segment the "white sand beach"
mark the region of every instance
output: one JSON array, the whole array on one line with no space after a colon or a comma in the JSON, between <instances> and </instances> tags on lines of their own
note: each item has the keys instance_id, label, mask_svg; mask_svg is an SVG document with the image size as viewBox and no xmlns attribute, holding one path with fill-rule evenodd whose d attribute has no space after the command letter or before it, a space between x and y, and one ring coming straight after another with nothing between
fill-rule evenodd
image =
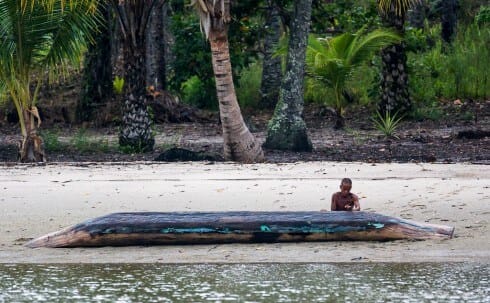
<instances>
[{"instance_id":1,"label":"white sand beach","mask_svg":"<svg viewBox=\"0 0 490 303\"><path fill-rule=\"evenodd\" d=\"M52 163L42 166L17 165L0 167L0 263L227 263L256 262L448 262L471 261L488 263L490 259L490 166L465 164L382 164L315 162L284 164L265 164L243 165L230 163L212 164L204 163L170 163L86 164ZM353 192L359 195L362 209L422 222L455 226L455 239L445 240L375 242L338 242L206 245L51 249L45 248L31 249L23 245L29 240L91 218L114 212L145 211L224 211L231 210L266 211L292 211L329 209L331 194L337 190L342 177L350 177L353 181Z\"/></svg>"}]
</instances>

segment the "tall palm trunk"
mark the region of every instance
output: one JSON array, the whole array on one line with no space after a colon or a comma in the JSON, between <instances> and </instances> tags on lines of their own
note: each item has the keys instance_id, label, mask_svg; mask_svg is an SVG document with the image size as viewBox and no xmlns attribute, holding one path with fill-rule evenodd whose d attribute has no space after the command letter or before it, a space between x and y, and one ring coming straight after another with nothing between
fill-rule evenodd
<instances>
[{"instance_id":1,"label":"tall palm trunk","mask_svg":"<svg viewBox=\"0 0 490 303\"><path fill-rule=\"evenodd\" d=\"M147 108L147 101L148 95L146 89L146 32L148 23L152 10L155 6L160 7L163 0L129 1L112 0L113 6L117 9L117 13L121 26L121 30L125 80L123 107L123 115L121 131L119 137L119 143L121 147L138 152L144 152L152 150L155 142L151 130L151 120Z\"/></svg>"},{"instance_id":2,"label":"tall palm trunk","mask_svg":"<svg viewBox=\"0 0 490 303\"><path fill-rule=\"evenodd\" d=\"M246 163L259 162L263 161L264 157L262 149L260 145L244 123L243 119L237 99L233 81L228 41L228 24L231 19L230 10L231 0L193 0L192 3L200 17L201 27L206 35L210 43L212 54L212 60L220 111L220 115L223 132L224 148L224 158L227 160L237 161Z\"/></svg>"},{"instance_id":3,"label":"tall palm trunk","mask_svg":"<svg viewBox=\"0 0 490 303\"><path fill-rule=\"evenodd\" d=\"M273 109L276 105L279 98L279 94L282 76L281 61L280 56L274 57L274 53L279 42L282 33L281 20L277 6L273 2L272 0L268 0L268 4L266 22L265 26L266 30L264 45L263 72L260 91L261 95L261 100L260 104L262 108Z\"/></svg>"},{"instance_id":4,"label":"tall palm trunk","mask_svg":"<svg viewBox=\"0 0 490 303\"><path fill-rule=\"evenodd\" d=\"M250 132L244 122L237 99L232 76L232 70L229 51L228 39L226 31L211 31L209 38L212 54L212 60L216 83L217 95L219 103L220 114L222 125L224 144L224 159L248 163L259 162L264 160L263 152L260 145L255 138Z\"/></svg>"},{"instance_id":5,"label":"tall palm trunk","mask_svg":"<svg viewBox=\"0 0 490 303\"><path fill-rule=\"evenodd\" d=\"M125 88L123 108L123 122L119 139L120 146L129 148L138 151L144 152L152 150L155 142L151 131L151 121L147 107L147 95L145 81L145 45L143 40L134 48L130 47L127 42L131 43L131 41L125 41L123 51L124 64L126 76L125 79Z\"/></svg>"},{"instance_id":6,"label":"tall palm trunk","mask_svg":"<svg viewBox=\"0 0 490 303\"><path fill-rule=\"evenodd\" d=\"M280 90L280 98L272 118L268 125L267 136L264 146L271 149L302 151L312 151L312 144L308 137L306 125L302 116L304 103L304 81L306 50L310 24L312 7L312 0L297 0L295 4L294 18L289 43L287 62L287 69Z\"/></svg>"},{"instance_id":7,"label":"tall palm trunk","mask_svg":"<svg viewBox=\"0 0 490 303\"><path fill-rule=\"evenodd\" d=\"M381 100L378 106L379 112L383 113L387 112L403 114L411 110L412 104L409 93L408 82L407 60L404 41L390 46L383 49L381 53L382 65ZM404 32L404 28L405 14L398 15L393 11L382 14L382 18L386 25L394 30L403 36Z\"/></svg>"}]
</instances>

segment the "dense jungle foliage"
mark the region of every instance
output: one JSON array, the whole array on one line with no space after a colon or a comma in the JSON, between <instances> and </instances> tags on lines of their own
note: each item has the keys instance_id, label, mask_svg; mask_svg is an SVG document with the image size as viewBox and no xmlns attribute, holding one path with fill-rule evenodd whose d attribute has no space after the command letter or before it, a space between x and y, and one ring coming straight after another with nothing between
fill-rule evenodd
<instances>
[{"instance_id":1,"label":"dense jungle foliage","mask_svg":"<svg viewBox=\"0 0 490 303\"><path fill-rule=\"evenodd\" d=\"M152 100L164 97L164 107L173 111L167 121L186 121L187 110L180 105L216 111L223 106L217 95L216 51L210 52L210 38L203 34L203 25L217 26L229 46L234 88L241 110L247 113L273 109L277 101L280 82L274 83L277 92L266 92L265 79L273 79L272 63L278 61L279 79L285 75L289 39L296 17L294 0L276 0L231 1L230 10L217 19L208 8L216 3L216 11L223 10L229 1L152 0L139 2L121 1L100 2L93 0L69 1L78 4L81 9L73 9L73 17L58 20L60 25L47 28L42 40L37 41L29 30L37 19L48 18L46 14L65 14L62 0L48 0L44 2L0 0L0 35L2 48L0 66L0 118L5 120L15 112L16 83L25 82L23 90L28 101L24 109L17 108L18 120L31 127L23 131L23 137L36 136L36 123L40 123L37 102L47 97L51 86L81 87L76 107L78 122L88 122L97 125L104 108L109 108L114 114L111 121L122 128L127 128L124 140L142 145L151 140L148 150L152 150L153 138L150 128L156 107L162 104ZM484 0L424 0L420 1L358 0L313 0L304 85L304 100L306 104L319 104L331 109L338 118L337 127L343 127L343 114L353 108L363 108L365 113L382 121L405 119L437 121L444 113L443 105L449 102L484 101L490 98L490 6ZM16 44L11 38L20 34L9 24L11 13L16 9L30 17L16 19L21 26L30 22L22 39L36 43L36 56L20 57L20 51L12 51ZM391 93L386 83L389 79L408 83L407 99L410 105L400 109L384 103ZM60 34L71 35L73 42L58 45L55 38L62 26L68 26ZM50 47L55 49L58 62L50 61L48 66L39 59L51 54ZM393 61L390 69L389 44L400 45L393 49L401 61ZM17 55L26 67L18 70L13 67ZM128 139L136 132L146 135L136 140ZM401 7L390 12L392 2ZM125 114L118 117L122 107ZM129 151L137 152L133 145ZM139 123L139 130L133 126Z\"/></svg>"}]
</instances>

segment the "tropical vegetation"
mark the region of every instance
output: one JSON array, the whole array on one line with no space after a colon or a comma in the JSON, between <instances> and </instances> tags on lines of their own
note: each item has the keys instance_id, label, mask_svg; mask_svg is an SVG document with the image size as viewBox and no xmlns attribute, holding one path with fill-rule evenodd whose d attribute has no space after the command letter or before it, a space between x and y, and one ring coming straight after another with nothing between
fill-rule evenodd
<instances>
[{"instance_id":1,"label":"tropical vegetation","mask_svg":"<svg viewBox=\"0 0 490 303\"><path fill-rule=\"evenodd\" d=\"M63 73L67 73L69 67L75 67L79 65L88 41L97 25L96 1L86 0L72 0L65 4L61 1L11 0L1 0L0 5L0 86L7 92L17 111L22 137L19 150L19 160L23 162L38 162L46 160L42 139L38 134L37 129L41 124L41 120L37 106L38 94L40 88L46 78L53 79Z\"/></svg>"},{"instance_id":2,"label":"tropical vegetation","mask_svg":"<svg viewBox=\"0 0 490 303\"><path fill-rule=\"evenodd\" d=\"M334 98L325 100L325 103L331 106L334 110L337 118L334 128L338 129L344 127L344 121L343 114L344 110L352 101L351 94L347 86L353 76L354 70L367 61L371 59L375 52L388 45L400 42L401 38L395 33L385 30L377 30L367 33L366 34L364 27L355 34L349 33L344 33L335 37L319 38L310 35L306 60L308 75L310 79L309 86L313 91L322 92L325 87L330 87L334 93Z\"/></svg>"},{"instance_id":3,"label":"tropical vegetation","mask_svg":"<svg viewBox=\"0 0 490 303\"><path fill-rule=\"evenodd\" d=\"M165 106L166 116L193 111L184 107L218 111L224 142L225 159L242 162L258 162L264 159L262 149L247 116L259 112L270 118L264 146L270 149L305 151L312 150L308 117L303 116L304 105L320 103L318 116L324 115L324 108L330 108L336 118L333 126L340 128L353 112L363 112L357 119L366 119L373 128L370 117L380 115L387 122L397 113L398 126L406 120L438 120L446 116L446 104L479 104L490 97L489 57L490 29L490 8L484 0L443 1L439 0L348 0L324 1L258 0L242 1L220 0L131 0L102 2L94 0L0 0L0 118L20 124L21 142L19 152L21 161L45 161L46 155L39 132L51 88L67 85L80 94L76 107L70 103L67 116L77 118L66 123L113 126L119 133L119 149L132 153L152 151L155 140L154 111ZM479 114L476 105L471 109L461 106L461 115L474 122ZM41 132L50 140L48 152L59 146L48 132ZM62 75L70 75L59 82Z\"/></svg>"}]
</instances>

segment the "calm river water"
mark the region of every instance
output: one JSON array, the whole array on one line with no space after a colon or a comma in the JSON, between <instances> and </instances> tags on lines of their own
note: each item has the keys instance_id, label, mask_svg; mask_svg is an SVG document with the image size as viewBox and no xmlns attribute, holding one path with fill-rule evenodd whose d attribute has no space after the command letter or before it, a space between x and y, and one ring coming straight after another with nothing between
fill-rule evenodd
<instances>
[{"instance_id":1,"label":"calm river water","mask_svg":"<svg viewBox=\"0 0 490 303\"><path fill-rule=\"evenodd\" d=\"M376 263L372 264L361 263L359 264L242 264L220 265L213 264L195 265L133 264L87 265L32 265L28 264L0 265L0 302L490 302L490 264L441 263L407 264Z\"/></svg>"}]
</instances>

